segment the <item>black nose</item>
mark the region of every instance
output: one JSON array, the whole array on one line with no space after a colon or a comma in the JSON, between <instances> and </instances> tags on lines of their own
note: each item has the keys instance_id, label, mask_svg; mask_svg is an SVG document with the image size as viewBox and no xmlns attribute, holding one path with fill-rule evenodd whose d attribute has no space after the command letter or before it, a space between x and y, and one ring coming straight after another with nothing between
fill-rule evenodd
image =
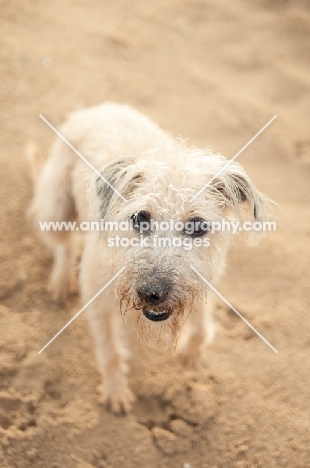
<instances>
[{"instance_id":1,"label":"black nose","mask_svg":"<svg viewBox=\"0 0 310 468\"><path fill-rule=\"evenodd\" d=\"M150 282L148 283L143 283L137 287L137 292L141 300L149 304L155 305L160 303L164 301L167 297L169 293L170 289L170 285L161 282L159 283Z\"/></svg>"}]
</instances>

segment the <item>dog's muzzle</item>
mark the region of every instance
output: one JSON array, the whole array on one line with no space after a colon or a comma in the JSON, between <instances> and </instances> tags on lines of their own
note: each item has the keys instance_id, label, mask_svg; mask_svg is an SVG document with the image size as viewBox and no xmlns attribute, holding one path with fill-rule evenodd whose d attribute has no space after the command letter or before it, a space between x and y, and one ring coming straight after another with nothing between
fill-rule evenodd
<instances>
[{"instance_id":1,"label":"dog's muzzle","mask_svg":"<svg viewBox=\"0 0 310 468\"><path fill-rule=\"evenodd\" d=\"M164 302L168 296L171 289L171 285L169 281L158 280L157 278L152 278L150 281L144 282L137 287L137 293L143 305L142 310L145 317L150 320L156 322L167 320L170 316L170 312L158 310L158 305Z\"/></svg>"}]
</instances>

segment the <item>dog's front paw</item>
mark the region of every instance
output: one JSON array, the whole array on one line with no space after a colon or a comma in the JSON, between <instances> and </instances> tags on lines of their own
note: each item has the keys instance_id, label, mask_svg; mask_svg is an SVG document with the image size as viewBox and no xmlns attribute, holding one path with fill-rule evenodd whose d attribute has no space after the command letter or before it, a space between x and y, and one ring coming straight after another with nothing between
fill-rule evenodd
<instances>
[{"instance_id":1,"label":"dog's front paw","mask_svg":"<svg viewBox=\"0 0 310 468\"><path fill-rule=\"evenodd\" d=\"M114 389L112 388L104 388L102 396L102 401L113 413L118 414L127 414L131 410L132 404L135 399L133 394L127 385L123 387Z\"/></svg>"}]
</instances>

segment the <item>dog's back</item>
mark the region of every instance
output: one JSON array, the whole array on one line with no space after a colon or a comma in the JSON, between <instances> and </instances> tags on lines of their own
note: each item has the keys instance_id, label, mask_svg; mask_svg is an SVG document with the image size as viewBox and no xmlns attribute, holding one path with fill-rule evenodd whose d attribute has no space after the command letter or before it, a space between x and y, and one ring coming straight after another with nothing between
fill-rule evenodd
<instances>
[{"instance_id":1,"label":"dog's back","mask_svg":"<svg viewBox=\"0 0 310 468\"><path fill-rule=\"evenodd\" d=\"M117 156L124 158L140 154L161 144L165 144L170 139L168 135L146 117L128 106L109 103L104 104L72 113L64 124L60 127L59 132L99 171ZM30 163L32 177L35 181L35 196L30 211L36 221L66 221L75 220L77 215L80 219L87 219L87 206L85 194L85 176L93 172L66 143L57 137L52 148L50 155L44 166L38 156L38 150L33 144L28 147L27 152Z\"/></svg>"}]
</instances>

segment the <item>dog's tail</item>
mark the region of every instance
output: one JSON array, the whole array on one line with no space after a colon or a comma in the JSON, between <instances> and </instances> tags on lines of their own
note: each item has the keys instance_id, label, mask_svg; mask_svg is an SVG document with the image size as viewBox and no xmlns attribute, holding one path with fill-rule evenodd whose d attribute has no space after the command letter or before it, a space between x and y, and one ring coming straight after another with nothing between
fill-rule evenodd
<instances>
[{"instance_id":1,"label":"dog's tail","mask_svg":"<svg viewBox=\"0 0 310 468\"><path fill-rule=\"evenodd\" d=\"M52 148L49 156L46 161L40 149L37 144L33 142L29 142L26 147L26 157L28 161L30 174L34 187L34 194L33 199L27 213L28 217L34 221L37 226L40 221L53 222L64 222L75 221L76 217L76 211L74 199L72 192L71 175L72 168L76 157L70 148L61 140L56 139ZM60 240L69 236L66 230L58 230L48 233L45 231L44 239L56 238Z\"/></svg>"},{"instance_id":2,"label":"dog's tail","mask_svg":"<svg viewBox=\"0 0 310 468\"><path fill-rule=\"evenodd\" d=\"M42 170L44 164L44 160L42 152L37 143L33 141L29 141L26 145L25 151L26 155L26 158L28 162L29 170L31 178L34 183L36 182Z\"/></svg>"}]
</instances>

